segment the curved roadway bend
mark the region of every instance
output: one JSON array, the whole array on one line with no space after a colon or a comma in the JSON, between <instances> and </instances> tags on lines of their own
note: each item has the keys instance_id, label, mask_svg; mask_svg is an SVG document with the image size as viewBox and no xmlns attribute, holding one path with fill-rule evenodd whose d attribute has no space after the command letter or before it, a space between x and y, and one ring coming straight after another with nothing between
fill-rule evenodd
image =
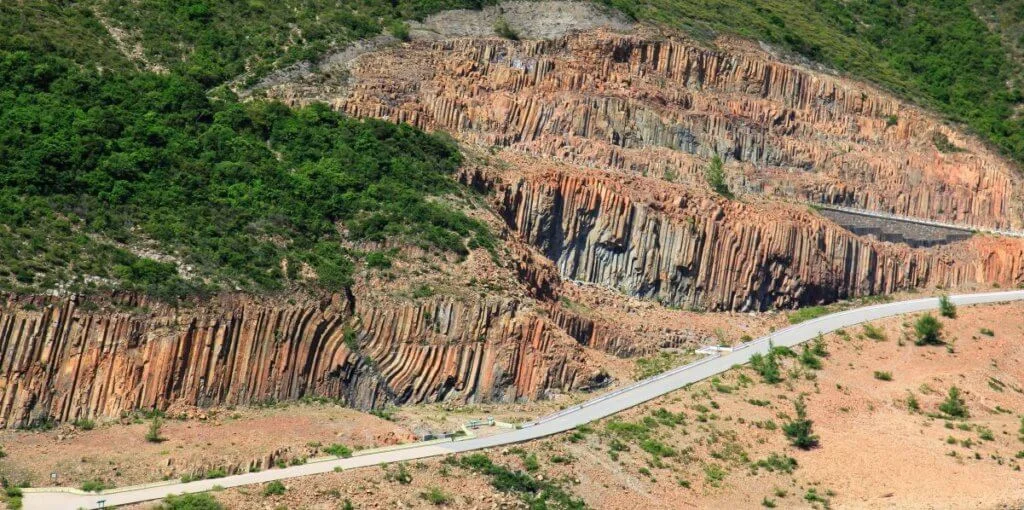
<instances>
[{"instance_id":1,"label":"curved roadway bend","mask_svg":"<svg viewBox=\"0 0 1024 510\"><path fill-rule=\"evenodd\" d=\"M712 356L622 388L524 425L519 429L496 435L453 442L429 444L283 468L186 483L164 483L107 491L101 494L87 494L67 489L26 489L24 496L25 509L97 508L102 499L107 507L162 498L170 494L207 491L216 486L231 487L328 472L336 468L349 469L450 454L500 446L549 436L616 413L727 370L735 365L746 363L754 353L766 353L770 342L783 346L793 346L814 338L819 334L880 318L938 308L938 298L927 298L869 306L835 313L798 324L735 347L731 351ZM956 305L967 305L1024 300L1024 290L950 296Z\"/></svg>"}]
</instances>

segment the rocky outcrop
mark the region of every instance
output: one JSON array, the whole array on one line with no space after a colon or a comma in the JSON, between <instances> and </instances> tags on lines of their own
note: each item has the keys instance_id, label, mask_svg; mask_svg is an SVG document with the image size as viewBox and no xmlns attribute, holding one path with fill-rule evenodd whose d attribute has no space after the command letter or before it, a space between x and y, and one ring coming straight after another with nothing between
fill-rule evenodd
<instances>
[{"instance_id":1,"label":"rocky outcrop","mask_svg":"<svg viewBox=\"0 0 1024 510\"><path fill-rule=\"evenodd\" d=\"M992 283L1012 287L1024 281L1024 241L977 237L964 243L928 250L878 242L857 236L805 208L741 203L689 192L679 187L662 188L654 179L626 178L595 172L550 170L530 173L498 192L499 207L508 222L524 239L554 261L565 278L598 284L630 295L653 299L669 305L717 310L756 310L831 302L840 299L937 286L953 288ZM577 339L587 336L587 326L570 322L562 325Z\"/></svg>"},{"instance_id":2,"label":"rocky outcrop","mask_svg":"<svg viewBox=\"0 0 1024 510\"><path fill-rule=\"evenodd\" d=\"M1021 228L1021 179L1010 165L980 143L953 130L936 119L872 87L781 62L761 50L739 43L720 41L721 49L709 49L687 41L650 36L589 32L546 41L515 42L495 39L461 39L415 43L366 55L350 63L348 85L340 89L327 77L322 84L283 84L267 92L292 104L323 100L352 115L385 118L432 130L445 130L474 145L507 147L515 152L616 171L663 177L694 186L705 187L703 174L712 155L723 157L733 189L767 195L854 206L904 215L985 226ZM942 136L964 151L944 153L937 149L933 137Z\"/></svg>"},{"instance_id":3,"label":"rocky outcrop","mask_svg":"<svg viewBox=\"0 0 1024 510\"><path fill-rule=\"evenodd\" d=\"M0 419L5 427L23 426L49 418L59 421L114 416L136 409L164 409L173 403L202 406L241 405L311 396L332 397L354 407L369 408L391 403L509 401L542 397L548 390L563 391L591 385L577 344L516 299L498 299L469 303L439 299L389 307L366 308L336 297L334 302L288 306L260 303L240 298L225 298L197 309L175 309L126 296L116 306L134 311L85 311L79 300L7 299L0 311Z\"/></svg>"}]
</instances>

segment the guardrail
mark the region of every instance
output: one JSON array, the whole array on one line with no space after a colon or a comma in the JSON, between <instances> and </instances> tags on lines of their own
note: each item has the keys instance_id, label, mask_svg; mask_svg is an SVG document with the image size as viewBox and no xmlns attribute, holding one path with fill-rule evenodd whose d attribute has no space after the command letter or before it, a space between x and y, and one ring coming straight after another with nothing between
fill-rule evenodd
<instances>
[{"instance_id":1,"label":"guardrail","mask_svg":"<svg viewBox=\"0 0 1024 510\"><path fill-rule=\"evenodd\" d=\"M970 225L942 222L923 218L897 215L885 212L816 202L804 202L809 206L854 214L858 215L905 222L970 232L981 232L1012 237L1024 237L1024 231L1020 231L1005 229L998 229L986 226Z\"/></svg>"}]
</instances>

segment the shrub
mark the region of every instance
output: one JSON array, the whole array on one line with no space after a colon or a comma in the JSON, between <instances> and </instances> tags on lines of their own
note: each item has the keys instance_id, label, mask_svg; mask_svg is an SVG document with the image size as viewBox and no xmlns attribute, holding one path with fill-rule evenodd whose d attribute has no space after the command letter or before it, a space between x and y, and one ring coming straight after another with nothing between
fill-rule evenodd
<instances>
[{"instance_id":1,"label":"shrub","mask_svg":"<svg viewBox=\"0 0 1024 510\"><path fill-rule=\"evenodd\" d=\"M961 396L960 391L956 386L952 386L949 390L946 399L940 404L939 409L942 413L949 417L956 418L966 418L970 416L964 400Z\"/></svg>"},{"instance_id":2,"label":"shrub","mask_svg":"<svg viewBox=\"0 0 1024 510\"><path fill-rule=\"evenodd\" d=\"M494 32L500 37L511 40L519 40L519 34L514 30L503 16L499 16L495 22L494 27Z\"/></svg>"},{"instance_id":3,"label":"shrub","mask_svg":"<svg viewBox=\"0 0 1024 510\"><path fill-rule=\"evenodd\" d=\"M940 315L951 319L956 318L957 313L956 307L952 302L947 295L942 295L939 299L939 305Z\"/></svg>"},{"instance_id":4,"label":"shrub","mask_svg":"<svg viewBox=\"0 0 1024 510\"><path fill-rule=\"evenodd\" d=\"M396 468L393 470L388 469L385 475L385 479L389 481L396 481L403 485L407 485L411 483L413 479L406 466L405 463L398 463Z\"/></svg>"},{"instance_id":5,"label":"shrub","mask_svg":"<svg viewBox=\"0 0 1024 510\"><path fill-rule=\"evenodd\" d=\"M773 453L769 457L760 460L753 464L755 468L763 468L771 472L777 471L788 474L793 472L797 466L797 460L789 456Z\"/></svg>"},{"instance_id":6,"label":"shrub","mask_svg":"<svg viewBox=\"0 0 1024 510\"><path fill-rule=\"evenodd\" d=\"M759 353L753 354L750 359L750 364L752 368L760 374L765 383L774 384L782 381L782 377L780 368L776 360L776 356L774 352L770 351L766 356Z\"/></svg>"},{"instance_id":7,"label":"shrub","mask_svg":"<svg viewBox=\"0 0 1024 510\"><path fill-rule=\"evenodd\" d=\"M820 358L817 357L806 343L803 347L799 360L802 365L808 369L817 370L821 369L822 365Z\"/></svg>"},{"instance_id":8,"label":"shrub","mask_svg":"<svg viewBox=\"0 0 1024 510\"><path fill-rule=\"evenodd\" d=\"M712 159L705 173L705 177L709 185L714 192L726 198L733 199L733 194L727 185L723 162L720 157L716 154Z\"/></svg>"},{"instance_id":9,"label":"shrub","mask_svg":"<svg viewBox=\"0 0 1024 510\"><path fill-rule=\"evenodd\" d=\"M437 487L431 487L425 492L420 493L421 498L434 505L445 505L451 503L454 499Z\"/></svg>"},{"instance_id":10,"label":"shrub","mask_svg":"<svg viewBox=\"0 0 1024 510\"><path fill-rule=\"evenodd\" d=\"M285 493L287 489L282 482L276 480L268 483L264 486L264 490L263 492L264 496L270 496L281 495Z\"/></svg>"},{"instance_id":11,"label":"shrub","mask_svg":"<svg viewBox=\"0 0 1024 510\"><path fill-rule=\"evenodd\" d=\"M145 439L149 442L157 443L162 442L166 439L161 436L161 429L163 424L162 419L158 416L154 416L146 432Z\"/></svg>"},{"instance_id":12,"label":"shrub","mask_svg":"<svg viewBox=\"0 0 1024 510\"><path fill-rule=\"evenodd\" d=\"M95 428L95 421L88 419L80 419L74 421L73 424L76 428L87 431Z\"/></svg>"},{"instance_id":13,"label":"shrub","mask_svg":"<svg viewBox=\"0 0 1024 510\"><path fill-rule=\"evenodd\" d=\"M173 495L167 496L159 507L160 510L221 510L225 508L210 495L205 493L197 493L193 494L189 494Z\"/></svg>"},{"instance_id":14,"label":"shrub","mask_svg":"<svg viewBox=\"0 0 1024 510\"><path fill-rule=\"evenodd\" d=\"M100 492L106 488L105 482L98 480L88 480L83 482L81 486L81 490L88 492Z\"/></svg>"},{"instance_id":15,"label":"shrub","mask_svg":"<svg viewBox=\"0 0 1024 510\"><path fill-rule=\"evenodd\" d=\"M814 435L812 429L813 421L807 418L806 409L806 405L802 394L795 403L795 409L797 415L795 419L784 424L782 428L786 436L790 441L792 445L802 449L809 449L819 445L819 440L818 436Z\"/></svg>"},{"instance_id":16,"label":"shrub","mask_svg":"<svg viewBox=\"0 0 1024 510\"><path fill-rule=\"evenodd\" d=\"M863 333L865 337L877 341L883 341L887 339L883 331L879 328L869 323L865 323L863 326Z\"/></svg>"},{"instance_id":17,"label":"shrub","mask_svg":"<svg viewBox=\"0 0 1024 510\"><path fill-rule=\"evenodd\" d=\"M883 381L892 381L892 376L891 372L885 371L874 371L873 375L875 379Z\"/></svg>"},{"instance_id":18,"label":"shrub","mask_svg":"<svg viewBox=\"0 0 1024 510\"><path fill-rule=\"evenodd\" d=\"M401 20L394 20L388 25L388 29L392 36L402 41L407 41L410 39L409 26Z\"/></svg>"},{"instance_id":19,"label":"shrub","mask_svg":"<svg viewBox=\"0 0 1024 510\"><path fill-rule=\"evenodd\" d=\"M941 339L941 332L942 326L938 319L930 314L925 314L918 319L914 327L916 335L915 345L939 345L943 343Z\"/></svg>"},{"instance_id":20,"label":"shrub","mask_svg":"<svg viewBox=\"0 0 1024 510\"><path fill-rule=\"evenodd\" d=\"M994 336L994 332L992 329L986 328L981 328L980 331L981 334L987 336L992 337Z\"/></svg>"},{"instance_id":21,"label":"shrub","mask_svg":"<svg viewBox=\"0 0 1024 510\"><path fill-rule=\"evenodd\" d=\"M819 333L813 342L812 347L812 351L816 356L823 357L827 357L828 353L823 336Z\"/></svg>"},{"instance_id":22,"label":"shrub","mask_svg":"<svg viewBox=\"0 0 1024 510\"><path fill-rule=\"evenodd\" d=\"M535 453L531 453L524 457L523 460L524 468L529 472L533 472L537 471L540 467L539 462Z\"/></svg>"},{"instance_id":23,"label":"shrub","mask_svg":"<svg viewBox=\"0 0 1024 510\"><path fill-rule=\"evenodd\" d=\"M334 455L332 456L347 458L352 456L353 452L351 448L344 445L335 443L323 449L323 451L329 455Z\"/></svg>"}]
</instances>

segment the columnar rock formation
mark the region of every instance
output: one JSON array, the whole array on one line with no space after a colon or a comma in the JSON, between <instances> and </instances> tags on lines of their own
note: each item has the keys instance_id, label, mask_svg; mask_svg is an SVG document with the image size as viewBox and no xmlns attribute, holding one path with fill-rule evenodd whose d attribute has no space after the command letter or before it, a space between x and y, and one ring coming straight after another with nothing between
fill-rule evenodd
<instances>
[{"instance_id":1,"label":"columnar rock formation","mask_svg":"<svg viewBox=\"0 0 1024 510\"><path fill-rule=\"evenodd\" d=\"M770 307L790 307L929 286L962 287L980 283L997 283L1008 287L1024 281L1024 241L975 238L962 244L927 250L878 242L856 236L805 208L772 204L747 204L664 186L654 179L628 178L598 172L549 170L532 172L519 168L522 178L499 191L500 211L525 240L553 259L564 277L602 285L632 295L655 299L665 304L721 310L760 310Z\"/></svg>"},{"instance_id":2,"label":"columnar rock formation","mask_svg":"<svg viewBox=\"0 0 1024 510\"><path fill-rule=\"evenodd\" d=\"M365 55L349 63L347 88L329 80L279 85L267 92L292 103L327 101L351 115L387 118L434 130L445 130L472 144L508 147L520 153L548 157L583 165L675 179L703 187L703 172L713 154L724 158L733 188L805 200L851 205L912 216L981 225L1020 228L1022 223L1020 178L1007 163L973 139L955 132L936 119L872 87L783 63L750 45L720 41L725 49L711 50L686 41L591 31L554 40L514 42L494 39L462 39L414 43ZM944 137L965 151L941 153L932 138Z\"/></svg>"},{"instance_id":3,"label":"columnar rock formation","mask_svg":"<svg viewBox=\"0 0 1024 510\"><path fill-rule=\"evenodd\" d=\"M547 390L570 390L589 385L593 370L582 365L580 347L546 320L528 311L515 299L498 299L468 304L441 299L386 308L354 309L354 316L344 302L302 306L280 306L227 299L196 310L174 310L158 304L149 313L85 312L76 300L40 301L26 308L24 300L7 300L0 311L0 420L5 426L20 426L50 418L60 421L97 417L115 417L120 413L142 408L165 409L171 402L196 405L243 404L317 396L336 398L349 405L366 408L392 403L502 401L542 397ZM122 304L144 305L130 298Z\"/></svg>"}]
</instances>

